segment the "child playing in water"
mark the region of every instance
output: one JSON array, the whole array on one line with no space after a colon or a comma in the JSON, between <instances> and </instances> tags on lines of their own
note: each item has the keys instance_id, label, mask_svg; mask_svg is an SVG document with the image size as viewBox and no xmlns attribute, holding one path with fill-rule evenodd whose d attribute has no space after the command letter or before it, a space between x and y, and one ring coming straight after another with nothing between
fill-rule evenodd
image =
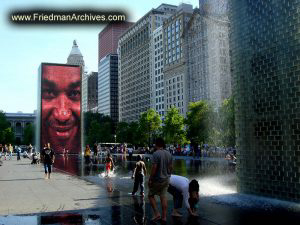
<instances>
[{"instance_id":1,"label":"child playing in water","mask_svg":"<svg viewBox=\"0 0 300 225\"><path fill-rule=\"evenodd\" d=\"M106 159L105 158L106 166L106 170L105 174L106 172L106 177L108 176L110 172L113 168L114 167L113 160L110 154L111 153L108 153Z\"/></svg>"},{"instance_id":2,"label":"child playing in water","mask_svg":"<svg viewBox=\"0 0 300 225\"><path fill-rule=\"evenodd\" d=\"M145 177L147 170L146 172L146 167L144 161L143 163L142 158L139 154L137 157L137 162L135 168L133 172L132 179L134 179L134 186L132 194L134 196L138 189L139 184L140 186L140 192L141 196L144 196L144 175Z\"/></svg>"}]
</instances>

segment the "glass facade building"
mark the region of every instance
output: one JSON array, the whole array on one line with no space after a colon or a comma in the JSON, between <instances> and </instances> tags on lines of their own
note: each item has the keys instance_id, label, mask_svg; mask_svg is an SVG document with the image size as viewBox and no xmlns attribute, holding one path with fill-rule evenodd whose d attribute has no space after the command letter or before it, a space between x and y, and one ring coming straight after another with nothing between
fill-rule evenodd
<instances>
[{"instance_id":1,"label":"glass facade building","mask_svg":"<svg viewBox=\"0 0 300 225\"><path fill-rule=\"evenodd\" d=\"M231 54L235 107L237 142L237 160L238 191L246 193L255 194L300 202L300 197L300 77L300 38L299 33L300 9L300 2L295 0L274 1L270 0L259 1L247 0L231 0L230 4L231 35Z\"/></svg>"},{"instance_id":2,"label":"glass facade building","mask_svg":"<svg viewBox=\"0 0 300 225\"><path fill-rule=\"evenodd\" d=\"M98 74L98 112L111 117L114 122L118 122L118 56L115 54L110 54L100 60Z\"/></svg>"}]
</instances>

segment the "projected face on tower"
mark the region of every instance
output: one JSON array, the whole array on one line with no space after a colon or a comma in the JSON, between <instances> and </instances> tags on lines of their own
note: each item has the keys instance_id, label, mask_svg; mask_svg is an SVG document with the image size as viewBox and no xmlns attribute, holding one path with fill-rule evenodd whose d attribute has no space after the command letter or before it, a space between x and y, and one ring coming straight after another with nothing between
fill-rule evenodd
<instances>
[{"instance_id":1,"label":"projected face on tower","mask_svg":"<svg viewBox=\"0 0 300 225\"><path fill-rule=\"evenodd\" d=\"M42 102L42 113L41 136L42 146L49 142L56 153L63 153L65 148L70 153L79 153L81 148L80 137L81 92L81 80L80 67L75 67L64 65L43 65L42 76L41 94Z\"/></svg>"}]
</instances>

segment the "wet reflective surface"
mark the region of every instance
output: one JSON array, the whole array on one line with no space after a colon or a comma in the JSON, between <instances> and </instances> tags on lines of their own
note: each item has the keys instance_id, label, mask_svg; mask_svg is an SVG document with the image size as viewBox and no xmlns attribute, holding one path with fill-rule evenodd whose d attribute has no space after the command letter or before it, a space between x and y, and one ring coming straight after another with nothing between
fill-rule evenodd
<instances>
[{"instance_id":1,"label":"wet reflective surface","mask_svg":"<svg viewBox=\"0 0 300 225\"><path fill-rule=\"evenodd\" d=\"M168 194L168 224L175 225L201 224L202 225L222 224L226 225L245 224L299 224L300 218L300 205L293 203L236 193L236 180L235 167L230 164L223 158L206 158L196 159L189 157L174 157L174 174L185 176L191 179L197 179L200 184L199 218L189 217L186 209L181 209L182 218L176 218L171 216L173 205L172 197ZM132 190L133 186L133 181L131 177L135 164L135 156L130 161L122 155L113 156L116 166L114 171L109 177L105 177L105 173L104 158L93 159L91 163L87 164L79 157L75 155L58 155L55 162L56 172L62 171L99 185L105 189L94 198L78 198L74 197L78 203L91 200L95 201L94 208L83 209L71 211L58 211L51 213L39 213L35 215L18 215L0 216L0 225L31 224L102 224L106 225L113 224L119 225L132 224L155 224L150 222L152 215L151 208L147 197L133 196L129 194ZM150 155L145 155L145 162L149 173L151 165ZM110 202L104 206L103 201ZM159 200L157 201L159 210L160 208ZM145 184L147 195L147 181Z\"/></svg>"},{"instance_id":2,"label":"wet reflective surface","mask_svg":"<svg viewBox=\"0 0 300 225\"><path fill-rule=\"evenodd\" d=\"M94 224L103 224L101 221L101 217L98 215L89 215L74 213L63 213L54 215L53 214L38 216L10 216L0 217L0 224L11 225L15 224L16 225L18 224L23 225L43 225L50 224L48 225L61 224L67 225L70 224L76 224L80 225L87 224L91 225Z\"/></svg>"},{"instance_id":3,"label":"wet reflective surface","mask_svg":"<svg viewBox=\"0 0 300 225\"><path fill-rule=\"evenodd\" d=\"M191 157L174 157L173 164L173 174L184 176L190 179L195 179L199 181L200 185L200 195L216 195L236 193L236 184L235 167L231 165L224 158L207 158L195 159ZM133 182L131 178L136 162L136 156L132 157L131 161L128 160L128 155L125 159L125 155L113 155L115 166L114 171L109 178L105 178L105 157L97 157L91 159L91 163L87 164L79 157L75 155L68 155L70 156L60 155L56 156L55 168L65 171L71 174L79 176L92 182L103 185L109 190L113 190L117 189L126 192L132 192ZM144 160L148 172L150 172L151 166L151 155L144 155ZM147 188L147 183L145 185Z\"/></svg>"}]
</instances>

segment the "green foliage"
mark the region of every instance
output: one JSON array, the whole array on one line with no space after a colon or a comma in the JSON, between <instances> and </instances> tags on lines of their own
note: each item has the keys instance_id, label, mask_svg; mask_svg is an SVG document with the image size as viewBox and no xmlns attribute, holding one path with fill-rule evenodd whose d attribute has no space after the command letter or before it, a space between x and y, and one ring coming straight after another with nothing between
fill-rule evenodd
<instances>
[{"instance_id":1,"label":"green foliage","mask_svg":"<svg viewBox=\"0 0 300 225\"><path fill-rule=\"evenodd\" d=\"M32 124L28 124L28 126L27 124L24 130L24 143L25 145L34 144L34 135L35 137L34 126Z\"/></svg>"},{"instance_id":2,"label":"green foliage","mask_svg":"<svg viewBox=\"0 0 300 225\"><path fill-rule=\"evenodd\" d=\"M110 117L99 113L87 112L84 115L84 131L85 143L91 145L92 145L97 142L106 143L113 143L114 141L115 126L114 123Z\"/></svg>"},{"instance_id":3,"label":"green foliage","mask_svg":"<svg viewBox=\"0 0 300 225\"><path fill-rule=\"evenodd\" d=\"M224 100L224 101L220 109L220 128L221 138L222 142L225 147L231 147L235 146L235 122L234 124L235 118L234 105L234 101L233 97L231 97L229 98Z\"/></svg>"},{"instance_id":4,"label":"green foliage","mask_svg":"<svg viewBox=\"0 0 300 225\"><path fill-rule=\"evenodd\" d=\"M9 127L9 122L7 120L4 112L0 110L0 131L2 131Z\"/></svg>"},{"instance_id":5,"label":"green foliage","mask_svg":"<svg viewBox=\"0 0 300 225\"><path fill-rule=\"evenodd\" d=\"M14 142L14 133L10 134L11 129L9 130L8 131L9 126L9 122L7 120L4 112L0 110L0 143L4 144L5 143L10 143Z\"/></svg>"},{"instance_id":6,"label":"green foliage","mask_svg":"<svg viewBox=\"0 0 300 225\"><path fill-rule=\"evenodd\" d=\"M118 143L124 143L128 142L128 136L129 124L125 122L119 122L116 129L116 139Z\"/></svg>"},{"instance_id":7,"label":"green foliage","mask_svg":"<svg viewBox=\"0 0 300 225\"><path fill-rule=\"evenodd\" d=\"M13 131L12 128L7 128L3 131L4 137L4 143L9 144L9 143L14 144L15 142L15 136Z\"/></svg>"},{"instance_id":8,"label":"green foliage","mask_svg":"<svg viewBox=\"0 0 300 225\"><path fill-rule=\"evenodd\" d=\"M187 139L186 138L186 133L184 129L184 117L180 114L178 109L175 107L171 107L167 112L164 123L163 132L166 143L173 144L184 144L188 143Z\"/></svg>"},{"instance_id":9,"label":"green foliage","mask_svg":"<svg viewBox=\"0 0 300 225\"><path fill-rule=\"evenodd\" d=\"M128 133L127 140L128 140L127 142L135 146L142 145L143 145L143 141L140 141L143 139L140 139L140 132L141 134L139 124L138 122L131 122L130 124L129 122Z\"/></svg>"},{"instance_id":10,"label":"green foliage","mask_svg":"<svg viewBox=\"0 0 300 225\"><path fill-rule=\"evenodd\" d=\"M147 143L147 139L149 146L151 143L151 139L154 139L158 134L161 124L161 120L159 115L154 109L150 109L143 113L142 112L139 122L140 139L142 143Z\"/></svg>"},{"instance_id":11,"label":"green foliage","mask_svg":"<svg viewBox=\"0 0 300 225\"><path fill-rule=\"evenodd\" d=\"M191 102L189 105L189 111L187 114L187 118L185 122L187 126L187 136L192 143L202 144L204 143L208 143L212 131L211 131L213 115L213 110L211 105L207 102L203 100L196 102Z\"/></svg>"},{"instance_id":12,"label":"green foliage","mask_svg":"<svg viewBox=\"0 0 300 225\"><path fill-rule=\"evenodd\" d=\"M101 127L99 123L95 120L94 120L92 121L91 121L88 133L87 140L87 144L90 144L88 145L93 146L94 143L99 142L99 135L101 131Z\"/></svg>"}]
</instances>

